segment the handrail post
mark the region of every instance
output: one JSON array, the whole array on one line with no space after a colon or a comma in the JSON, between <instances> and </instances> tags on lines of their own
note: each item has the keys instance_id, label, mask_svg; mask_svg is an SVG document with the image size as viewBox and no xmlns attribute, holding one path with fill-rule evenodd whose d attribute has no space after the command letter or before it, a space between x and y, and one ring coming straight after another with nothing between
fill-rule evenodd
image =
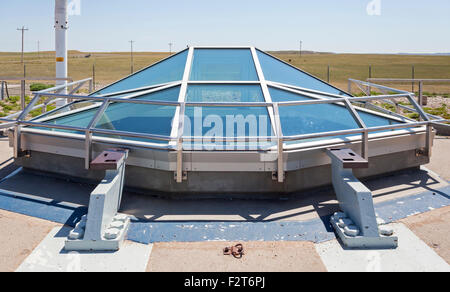
<instances>
[{"instance_id":1,"label":"handrail post","mask_svg":"<svg viewBox=\"0 0 450 292\"><path fill-rule=\"evenodd\" d=\"M98 122L103 115L109 105L109 99L105 99L105 100L100 107L88 125L85 131L85 167L88 171L90 168L90 163L92 159L92 129Z\"/></svg>"},{"instance_id":2,"label":"handrail post","mask_svg":"<svg viewBox=\"0 0 450 292\"><path fill-rule=\"evenodd\" d=\"M177 159L176 178L176 182L178 183L182 183L183 181L183 140L184 126L185 106L186 108L185 102L182 102L180 106L179 119L177 135L176 149L177 153Z\"/></svg>"},{"instance_id":3,"label":"handrail post","mask_svg":"<svg viewBox=\"0 0 450 292\"><path fill-rule=\"evenodd\" d=\"M367 130L363 132L362 137L362 157L367 160L369 160L369 134Z\"/></svg>"},{"instance_id":4,"label":"handrail post","mask_svg":"<svg viewBox=\"0 0 450 292\"><path fill-rule=\"evenodd\" d=\"M345 98L345 103L347 110L348 110L359 127L365 129L365 130L362 134L361 155L364 159L368 159L368 133L366 124L364 122L348 98Z\"/></svg>"},{"instance_id":5,"label":"handrail post","mask_svg":"<svg viewBox=\"0 0 450 292\"><path fill-rule=\"evenodd\" d=\"M423 81L420 81L419 84L419 105L421 106L425 105L423 97Z\"/></svg>"},{"instance_id":6,"label":"handrail post","mask_svg":"<svg viewBox=\"0 0 450 292\"><path fill-rule=\"evenodd\" d=\"M15 126L14 131L14 151L13 155L16 159L20 157L21 150L21 125L19 124L19 120L18 122Z\"/></svg>"},{"instance_id":7,"label":"handrail post","mask_svg":"<svg viewBox=\"0 0 450 292\"><path fill-rule=\"evenodd\" d=\"M433 133L433 127L431 123L429 123L427 124L426 139L426 154L430 159L432 155Z\"/></svg>"},{"instance_id":8,"label":"handrail post","mask_svg":"<svg viewBox=\"0 0 450 292\"><path fill-rule=\"evenodd\" d=\"M283 183L285 178L284 163L284 156L283 158L284 150L284 142L280 119L279 106L276 102L272 104L273 106L275 118L276 126L277 134L276 132L277 138L277 179L279 183Z\"/></svg>"},{"instance_id":9,"label":"handrail post","mask_svg":"<svg viewBox=\"0 0 450 292\"><path fill-rule=\"evenodd\" d=\"M93 79L90 79L89 82L89 94L93 92Z\"/></svg>"},{"instance_id":10,"label":"handrail post","mask_svg":"<svg viewBox=\"0 0 450 292\"><path fill-rule=\"evenodd\" d=\"M88 170L90 169L90 163L92 159L92 133L90 129L86 129L85 134L85 169Z\"/></svg>"}]
</instances>

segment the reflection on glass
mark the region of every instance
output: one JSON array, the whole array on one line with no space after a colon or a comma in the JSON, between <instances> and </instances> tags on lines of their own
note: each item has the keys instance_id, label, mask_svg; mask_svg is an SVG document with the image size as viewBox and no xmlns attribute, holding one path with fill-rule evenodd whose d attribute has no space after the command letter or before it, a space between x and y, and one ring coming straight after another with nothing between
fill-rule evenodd
<instances>
[{"instance_id":1,"label":"reflection on glass","mask_svg":"<svg viewBox=\"0 0 450 292\"><path fill-rule=\"evenodd\" d=\"M257 54L266 80L276 82L282 83L299 87L320 91L333 94L344 95L348 96L347 94L322 81L307 74L276 59L258 50L257 49Z\"/></svg>"},{"instance_id":2,"label":"reflection on glass","mask_svg":"<svg viewBox=\"0 0 450 292\"><path fill-rule=\"evenodd\" d=\"M333 131L354 129L359 127L346 107L333 104L318 104L316 105L284 106L280 106L279 110L283 134L286 136L307 134ZM274 102L311 100L311 98L306 97L282 90L270 87L269 91Z\"/></svg>"},{"instance_id":3,"label":"reflection on glass","mask_svg":"<svg viewBox=\"0 0 450 292\"><path fill-rule=\"evenodd\" d=\"M147 105L143 104L121 104L114 104L109 107L102 116L95 128L100 129L113 130L146 134L150 134L170 136L172 122L175 112L176 106ZM107 137L141 141L147 141L149 140L137 138L106 135Z\"/></svg>"},{"instance_id":4,"label":"reflection on glass","mask_svg":"<svg viewBox=\"0 0 450 292\"><path fill-rule=\"evenodd\" d=\"M134 74L97 92L97 94L104 94L118 92L138 88L182 80L187 57L188 50L184 51L148 68Z\"/></svg>"},{"instance_id":5,"label":"reflection on glass","mask_svg":"<svg viewBox=\"0 0 450 292\"><path fill-rule=\"evenodd\" d=\"M183 133L184 137L227 137L231 138L238 137L266 137L273 136L271 123L267 108L263 107L187 107L185 115L184 131ZM269 145L272 142L261 138L260 141L247 142L219 141L205 139L200 142L185 142L184 147L200 147L199 151L205 147L225 147L228 149L250 149L253 147L260 147Z\"/></svg>"},{"instance_id":6,"label":"reflection on glass","mask_svg":"<svg viewBox=\"0 0 450 292\"><path fill-rule=\"evenodd\" d=\"M209 84L207 85L190 85L187 90L186 101L189 102L264 102L263 94L260 85L217 85Z\"/></svg>"},{"instance_id":7,"label":"reflection on glass","mask_svg":"<svg viewBox=\"0 0 450 292\"><path fill-rule=\"evenodd\" d=\"M137 104L122 103L111 103L97 124L95 128L148 134L165 135L170 136L171 132L171 127L176 107L174 106L168 106ZM86 128L89 124L98 110L99 103L95 108L74 113L67 113L61 112L62 116L46 121L47 124L64 125ZM177 101L179 96L180 87L178 86L161 91L152 93L138 97L137 100L170 101ZM149 140L127 137L122 137L123 139L145 141ZM54 128L53 131L63 131Z\"/></svg>"},{"instance_id":8,"label":"reflection on glass","mask_svg":"<svg viewBox=\"0 0 450 292\"><path fill-rule=\"evenodd\" d=\"M258 79L254 63L250 49L195 49L194 54L192 68L190 76L190 80L195 81L257 81Z\"/></svg>"}]
</instances>

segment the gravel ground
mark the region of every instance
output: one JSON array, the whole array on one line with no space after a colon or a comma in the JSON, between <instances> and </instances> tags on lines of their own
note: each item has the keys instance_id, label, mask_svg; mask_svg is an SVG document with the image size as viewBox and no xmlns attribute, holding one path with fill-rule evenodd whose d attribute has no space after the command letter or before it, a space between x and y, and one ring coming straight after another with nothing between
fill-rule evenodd
<instances>
[{"instance_id":1,"label":"gravel ground","mask_svg":"<svg viewBox=\"0 0 450 292\"><path fill-rule=\"evenodd\" d=\"M441 104L446 104L450 109L450 98L445 98L441 96L435 96L433 97L428 97L428 102L427 107L436 108L440 107L443 105Z\"/></svg>"}]
</instances>

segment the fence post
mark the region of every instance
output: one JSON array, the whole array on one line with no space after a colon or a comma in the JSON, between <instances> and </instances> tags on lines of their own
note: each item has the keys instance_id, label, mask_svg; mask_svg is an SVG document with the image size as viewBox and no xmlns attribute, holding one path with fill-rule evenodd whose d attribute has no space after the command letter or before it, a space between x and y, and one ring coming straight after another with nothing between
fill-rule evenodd
<instances>
[{"instance_id":1,"label":"fence post","mask_svg":"<svg viewBox=\"0 0 450 292\"><path fill-rule=\"evenodd\" d=\"M327 82L330 83L330 67L328 64L327 73Z\"/></svg>"},{"instance_id":2,"label":"fence post","mask_svg":"<svg viewBox=\"0 0 450 292\"><path fill-rule=\"evenodd\" d=\"M4 100L4 81L1 81L1 87L0 100Z\"/></svg>"},{"instance_id":3,"label":"fence post","mask_svg":"<svg viewBox=\"0 0 450 292\"><path fill-rule=\"evenodd\" d=\"M412 84L412 93L414 93L415 89L415 80L414 82L415 78L415 67L416 66L412 65L412 81L413 79Z\"/></svg>"},{"instance_id":4,"label":"fence post","mask_svg":"<svg viewBox=\"0 0 450 292\"><path fill-rule=\"evenodd\" d=\"M419 84L419 105L422 106L427 105L427 100L428 99L424 98L423 93L423 81L420 81Z\"/></svg>"},{"instance_id":5,"label":"fence post","mask_svg":"<svg viewBox=\"0 0 450 292\"><path fill-rule=\"evenodd\" d=\"M96 89L96 84L95 86L96 80L95 80L96 78L95 66L95 62L93 65L93 69L92 69L93 71L92 73L93 79L92 78L93 87L94 92Z\"/></svg>"},{"instance_id":6,"label":"fence post","mask_svg":"<svg viewBox=\"0 0 450 292\"><path fill-rule=\"evenodd\" d=\"M369 79L373 78L372 77L372 67L373 66L369 65ZM372 87L368 86L368 94L370 97L371 93L371 88Z\"/></svg>"}]
</instances>

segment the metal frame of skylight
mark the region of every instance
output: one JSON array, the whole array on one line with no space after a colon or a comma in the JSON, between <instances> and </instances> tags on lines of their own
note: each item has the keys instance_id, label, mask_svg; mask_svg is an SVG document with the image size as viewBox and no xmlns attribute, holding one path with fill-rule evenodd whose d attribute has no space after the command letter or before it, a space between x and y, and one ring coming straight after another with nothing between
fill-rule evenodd
<instances>
[{"instance_id":1,"label":"metal frame of skylight","mask_svg":"<svg viewBox=\"0 0 450 292\"><path fill-rule=\"evenodd\" d=\"M17 120L0 119L0 122L14 122L14 156L19 158L21 146L20 139L22 127L29 126L72 131L85 133L85 156L86 168L89 168L89 163L92 158L92 145L97 139L92 134L114 135L152 140L167 141L169 144L166 150L177 150L177 164L176 177L178 182L182 181L183 157L183 142L211 140L216 142L221 141L257 142L263 139L277 139L277 146L265 151L276 151L278 156L278 182L284 182L284 164L283 157L285 141L298 141L309 139L357 134L361 134L362 151L363 157L368 158L368 151L369 133L386 130L412 128L426 126L426 147L429 155L431 154L432 124L438 122L447 122L443 119L431 121L427 115L415 101L413 93L405 92L393 95L371 96L357 98L328 93L265 80L255 48L251 47L231 47L231 49L250 49L257 73L259 81L189 81L194 51L198 48L230 49L230 47L190 47L182 80L148 87L150 89L137 92L137 89L126 91L109 93L101 96L87 96L52 94L37 94ZM210 106L237 107L266 107L269 113L276 137L183 137L184 121L184 111L187 106L206 107ZM136 133L124 131L96 129L95 125L110 104L117 103L177 106L170 136ZM279 107L330 103L345 106L360 128L356 129L289 136L283 136L279 112ZM42 96L71 99L82 101L99 101L98 109L87 128L46 124L44 121L55 117L30 121L24 120L32 108ZM394 99L400 97L408 98L419 114L426 121L420 122L408 121L403 124L374 127L367 127L361 119L352 102L368 102L376 100ZM187 87L191 84L257 84L261 85L265 102L186 102ZM178 102L137 100L133 98L147 94L161 91L176 86L181 86ZM267 86L270 86L312 98L314 100L302 101L272 102ZM122 98L114 98L115 95L132 93ZM160 149L164 147L154 145L147 148ZM42 130L43 133L51 135L52 132ZM141 147L143 143L137 143L136 147ZM367 111L376 115L381 114L371 111ZM129 145L134 142L126 140ZM64 132L57 135L64 136ZM70 111L63 115L70 114Z\"/></svg>"},{"instance_id":2,"label":"metal frame of skylight","mask_svg":"<svg viewBox=\"0 0 450 292\"><path fill-rule=\"evenodd\" d=\"M188 49L181 50L180 52L173 54L154 63L128 75L127 76L116 81L92 93L91 95L94 95L128 78L132 76L140 73L163 62L184 52L190 48L186 48ZM153 86L140 87L144 90L150 87L155 87ZM116 92L115 92L111 94L121 94ZM139 88L137 89L132 89L134 90L132 91L139 90ZM161 85L168 84L166 83L162 84L158 84ZM168 83L172 83L173 82L168 82ZM157 85L156 85L154 86L159 86ZM108 95L106 94L105 94L103 95Z\"/></svg>"},{"instance_id":3,"label":"metal frame of skylight","mask_svg":"<svg viewBox=\"0 0 450 292\"><path fill-rule=\"evenodd\" d=\"M350 102L349 98L344 97L333 99L321 99L305 101L269 103L241 103L227 102L229 103L170 102L124 99L101 97L90 97L73 95L47 94L51 97L70 98L75 99L97 101L102 101L102 104L89 124L87 128L47 124L40 122L17 120L15 127L15 156L19 157L20 141L20 131L22 126L30 126L81 132L85 132L85 145L86 155L85 159L87 167L91 159L93 137L92 134L116 135L121 136L164 141L173 141L174 137L159 135L136 133L113 130L106 130L93 128L95 124L104 112L109 104L115 102L124 103L179 106L218 106L230 107L267 106L272 106L276 113L279 106L288 106L314 104L325 104L345 102ZM431 151L431 132L433 123L447 121L443 119L438 121L427 121L394 125L365 128L319 133L292 136L262 137L188 137L176 138L177 144L176 151L183 153L182 143L188 141L202 141L206 139L217 141L227 141L256 142L262 139L271 139L276 138L278 142L276 149L278 153L280 170L283 162L284 141L297 141L308 139L358 134L363 134L362 140L363 150L367 152L368 139L369 141L368 133L386 130L410 128L422 126L427 126L427 139L426 143L428 151ZM381 100L389 97L386 96L371 96L367 97L352 98L356 101L366 101ZM388 98L408 97L414 104L414 99L409 95L405 94L403 95L396 95ZM284 177L284 172L278 174L279 181L282 182ZM182 168L178 165L182 165L178 159L177 166L177 171ZM282 126L276 121L277 128ZM0 119L1 122L6 120ZM422 117L426 119L426 115Z\"/></svg>"}]
</instances>

